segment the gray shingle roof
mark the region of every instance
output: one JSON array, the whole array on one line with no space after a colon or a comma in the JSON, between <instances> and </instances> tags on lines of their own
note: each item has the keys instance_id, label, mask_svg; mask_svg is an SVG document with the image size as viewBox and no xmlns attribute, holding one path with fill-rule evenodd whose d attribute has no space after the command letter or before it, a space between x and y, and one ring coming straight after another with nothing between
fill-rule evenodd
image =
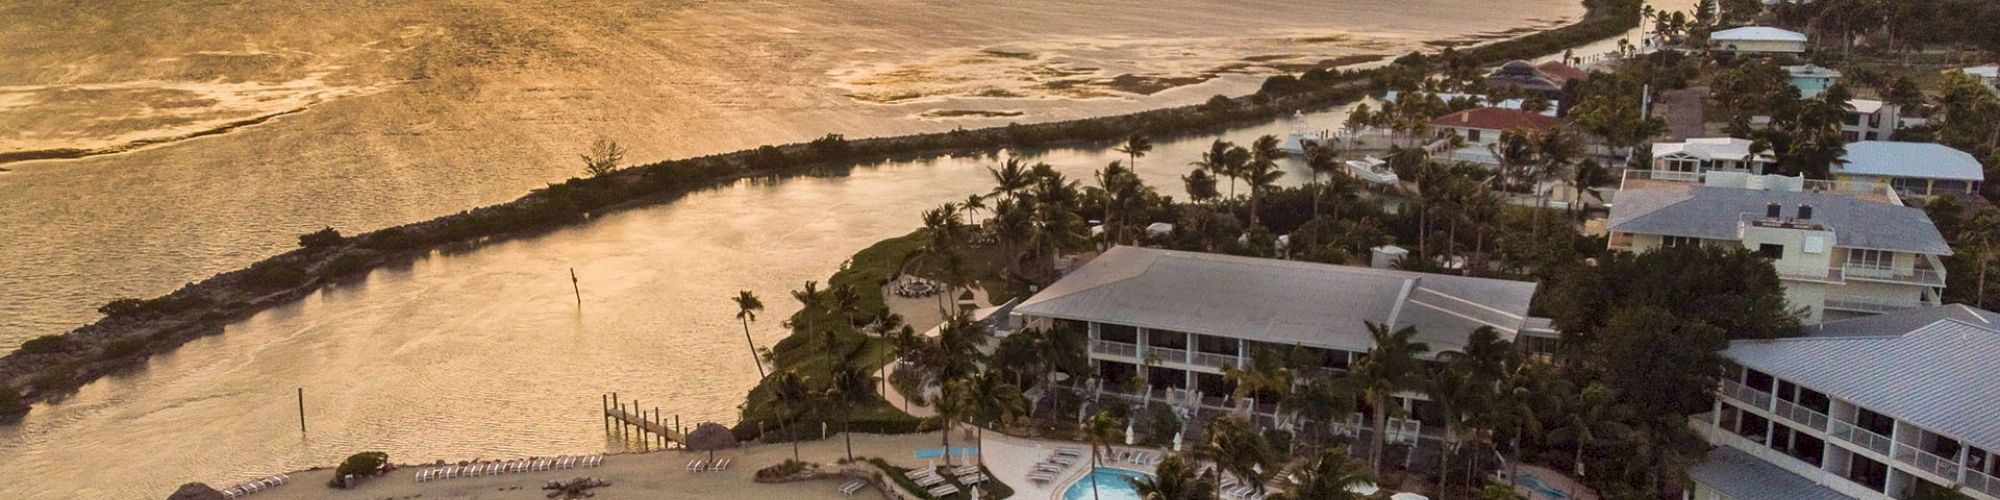
<instances>
[{"instance_id":1,"label":"gray shingle roof","mask_svg":"<svg viewBox=\"0 0 2000 500\"><path fill-rule=\"evenodd\" d=\"M1726 446L1710 450L1706 461L1687 470L1693 480L1714 489L1733 500L1849 500L1849 497L1775 465L1758 459L1740 450Z\"/></svg>"},{"instance_id":2,"label":"gray shingle roof","mask_svg":"<svg viewBox=\"0 0 2000 500\"><path fill-rule=\"evenodd\" d=\"M1783 205L1785 216L1794 215L1799 205L1813 205L1813 219L1835 230L1836 246L1940 255L1951 255L1950 247L1925 213L1916 208L1886 204L1838 194L1733 188L1689 184L1685 186L1625 190L1620 192L1610 215L1608 227L1609 231L1739 241L1738 224L1747 215L1761 218L1769 202Z\"/></svg>"},{"instance_id":3,"label":"gray shingle roof","mask_svg":"<svg viewBox=\"0 0 2000 500\"><path fill-rule=\"evenodd\" d=\"M1522 282L1121 246L1115 247L1014 308L1022 315L1124 324L1155 329L1244 338L1257 341L1360 351L1373 345L1364 321L1417 327L1420 341L1429 343L1433 352L1462 349L1470 332L1480 326L1495 326L1507 336L1522 327L1537 283Z\"/></svg>"},{"instance_id":4,"label":"gray shingle roof","mask_svg":"<svg viewBox=\"0 0 2000 500\"><path fill-rule=\"evenodd\" d=\"M1888 318L1865 320L1806 337L1771 340L1734 341L1723 355L1743 365L1911 423L1984 449L2000 449L2000 361L2000 315L1985 311L1950 310L1965 306L1946 306L1893 313ZM1911 323L1934 317L1940 319L1911 329Z\"/></svg>"},{"instance_id":5,"label":"gray shingle roof","mask_svg":"<svg viewBox=\"0 0 2000 500\"><path fill-rule=\"evenodd\" d=\"M1847 144L1843 162L1832 166L1832 173L1887 176L1891 177L1983 181L1985 175L1981 163L1970 154L1941 144L1905 142L1862 141Z\"/></svg>"}]
</instances>

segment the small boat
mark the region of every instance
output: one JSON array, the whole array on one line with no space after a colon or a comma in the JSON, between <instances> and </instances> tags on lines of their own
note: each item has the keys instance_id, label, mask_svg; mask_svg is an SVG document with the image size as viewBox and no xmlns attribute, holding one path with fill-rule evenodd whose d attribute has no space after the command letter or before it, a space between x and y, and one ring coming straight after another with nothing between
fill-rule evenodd
<instances>
[{"instance_id":1,"label":"small boat","mask_svg":"<svg viewBox=\"0 0 2000 500\"><path fill-rule=\"evenodd\" d=\"M1327 140L1325 134L1310 131L1305 116L1302 112L1295 112L1293 118L1294 130L1281 143L1279 147L1280 151L1289 155L1303 156L1308 146Z\"/></svg>"},{"instance_id":2,"label":"small boat","mask_svg":"<svg viewBox=\"0 0 2000 500\"><path fill-rule=\"evenodd\" d=\"M1373 184L1393 184L1398 182L1398 177L1394 171L1389 168L1383 160L1370 156L1363 160L1349 160L1344 162L1351 174L1360 179Z\"/></svg>"}]
</instances>

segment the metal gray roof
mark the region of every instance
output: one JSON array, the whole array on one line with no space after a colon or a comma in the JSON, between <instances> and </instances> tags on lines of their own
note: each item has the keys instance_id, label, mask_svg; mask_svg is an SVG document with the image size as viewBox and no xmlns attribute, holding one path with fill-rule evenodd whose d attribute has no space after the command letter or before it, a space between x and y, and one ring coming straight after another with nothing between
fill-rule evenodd
<instances>
[{"instance_id":1,"label":"metal gray roof","mask_svg":"<svg viewBox=\"0 0 2000 500\"><path fill-rule=\"evenodd\" d=\"M2000 361L2000 316L1983 310L1970 314L1970 320L1947 317L1909 330L1908 323L1929 315L1961 315L1967 312L1946 310L1954 305L1911 312L1911 316L1875 321L1837 330L1834 335L1815 335L1788 339L1735 341L1723 354L1740 364L1908 422L1983 449L2000 449ZM1881 328L1870 335L1864 330L1871 325Z\"/></svg>"},{"instance_id":2,"label":"metal gray roof","mask_svg":"<svg viewBox=\"0 0 2000 500\"><path fill-rule=\"evenodd\" d=\"M1750 26L1719 31L1712 33L1709 37L1711 41L1792 41L1803 42L1809 40L1806 34L1772 27Z\"/></svg>"},{"instance_id":3,"label":"metal gray roof","mask_svg":"<svg viewBox=\"0 0 2000 500\"><path fill-rule=\"evenodd\" d=\"M1120 246L1109 250L1013 309L1023 315L1121 324L1149 328L1363 352L1374 344L1363 321L1418 328L1418 340L1429 344L1433 352L1462 349L1470 332L1480 326L1494 326L1509 336L1524 325L1535 283Z\"/></svg>"},{"instance_id":4,"label":"metal gray roof","mask_svg":"<svg viewBox=\"0 0 2000 500\"><path fill-rule=\"evenodd\" d=\"M1773 464L1758 459L1741 450L1725 446L1710 450L1706 461L1689 469L1688 473L1693 480L1714 489L1733 500L1847 500L1851 498Z\"/></svg>"},{"instance_id":5,"label":"metal gray roof","mask_svg":"<svg viewBox=\"0 0 2000 500\"><path fill-rule=\"evenodd\" d=\"M1981 163L1970 154L1941 144L1907 142L1861 141L1847 144L1843 162L1831 166L1832 173L1914 178L1983 181L1985 175Z\"/></svg>"},{"instance_id":6,"label":"metal gray roof","mask_svg":"<svg viewBox=\"0 0 2000 500\"><path fill-rule=\"evenodd\" d=\"M1804 327L1805 335L1820 337L1847 336L1884 336L1886 332L1910 332L1943 320L1955 320L1971 324L1985 324L2000 325L2000 313L1991 312L1961 304L1950 304L1940 306L1905 309L1883 314L1832 321Z\"/></svg>"},{"instance_id":7,"label":"metal gray roof","mask_svg":"<svg viewBox=\"0 0 2000 500\"><path fill-rule=\"evenodd\" d=\"M1746 216L1762 218L1768 203L1780 203L1786 216L1796 215L1798 205L1814 206L1814 220L1833 229L1837 246L1950 256L1951 248L1925 213L1915 208L1874 202L1851 196L1805 191L1760 190L1688 184L1684 186L1624 190L1619 193L1610 215L1608 226L1609 231L1722 240L1740 240L1738 225Z\"/></svg>"}]
</instances>

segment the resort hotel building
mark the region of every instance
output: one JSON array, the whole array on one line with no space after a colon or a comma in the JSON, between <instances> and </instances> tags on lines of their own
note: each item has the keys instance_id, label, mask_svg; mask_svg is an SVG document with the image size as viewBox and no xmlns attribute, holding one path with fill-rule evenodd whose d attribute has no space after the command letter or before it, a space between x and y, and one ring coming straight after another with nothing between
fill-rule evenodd
<instances>
[{"instance_id":1,"label":"resort hotel building","mask_svg":"<svg viewBox=\"0 0 2000 500\"><path fill-rule=\"evenodd\" d=\"M1284 354L1299 345L1318 355L1323 371L1340 374L1374 346L1368 322L1395 328L1415 327L1418 341L1430 345L1426 359L1444 351L1461 351L1473 330L1487 326L1528 349L1551 344L1556 336L1546 320L1526 316L1537 283L1121 246L1114 247L1012 309L1022 326L1078 329L1089 333L1089 357L1098 380L1097 392L1164 402L1187 411L1252 411L1261 423L1283 428L1290 424L1277 417L1275 408L1252 401L1229 401L1232 389L1223 378L1224 368L1247 366L1253 354L1265 349ZM1391 421L1391 441L1415 442L1425 422L1439 422L1424 396L1407 393L1401 402L1415 419ZM1349 431L1364 420L1352 417ZM1134 380L1144 377L1144 393Z\"/></svg>"},{"instance_id":2,"label":"resort hotel building","mask_svg":"<svg viewBox=\"0 0 2000 500\"><path fill-rule=\"evenodd\" d=\"M1696 500L1905 499L1920 489L1953 488L1974 499L2000 500L2000 402L2000 313L1952 304L1808 326L1805 337L1734 341L1722 354L1729 360L1712 411L1690 417L1692 427L1716 448L1708 452L1708 461L1689 469L1695 487L1685 496Z\"/></svg>"},{"instance_id":3,"label":"resort hotel building","mask_svg":"<svg viewBox=\"0 0 2000 500\"><path fill-rule=\"evenodd\" d=\"M1941 258L1953 254L1940 232L1922 210L1902 205L1895 192L1884 186L1849 188L1837 183L1779 176L1712 171L1700 176L1698 182L1683 182L1678 176L1655 176L1641 180L1629 175L1617 196L1606 225L1611 249L1641 253L1664 247L1687 245L1729 245L1757 252L1770 259L1792 306L1801 310L1806 324L1940 304L1947 277Z\"/></svg>"}]
</instances>

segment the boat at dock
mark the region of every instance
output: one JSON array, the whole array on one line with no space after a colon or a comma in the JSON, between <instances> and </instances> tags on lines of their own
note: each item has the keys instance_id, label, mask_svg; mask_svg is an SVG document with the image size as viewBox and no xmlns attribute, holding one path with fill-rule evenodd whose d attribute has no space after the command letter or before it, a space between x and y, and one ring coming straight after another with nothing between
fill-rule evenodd
<instances>
[{"instance_id":1,"label":"boat at dock","mask_svg":"<svg viewBox=\"0 0 2000 500\"><path fill-rule=\"evenodd\" d=\"M1399 180L1397 174L1387 166L1386 161L1370 156L1360 160L1348 160L1344 162L1349 172L1356 177L1372 184L1395 184Z\"/></svg>"}]
</instances>

